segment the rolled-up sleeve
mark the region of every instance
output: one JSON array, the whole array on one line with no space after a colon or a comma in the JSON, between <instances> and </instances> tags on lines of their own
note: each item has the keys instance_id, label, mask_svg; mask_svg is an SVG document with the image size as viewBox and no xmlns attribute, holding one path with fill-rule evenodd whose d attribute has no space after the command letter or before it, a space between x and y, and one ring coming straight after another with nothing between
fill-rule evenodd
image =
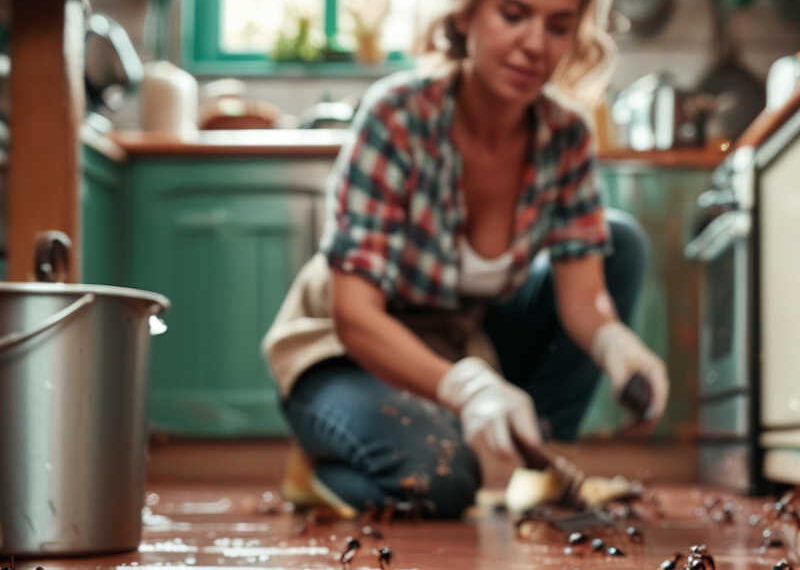
<instances>
[{"instance_id":1,"label":"rolled-up sleeve","mask_svg":"<svg viewBox=\"0 0 800 570\"><path fill-rule=\"evenodd\" d=\"M611 253L612 249L603 207L595 178L595 158L591 133L582 119L576 116L570 124L559 132L561 152L557 181L558 195L552 211L549 231L544 245L549 248L551 259L560 260L581 257L591 253L605 255Z\"/></svg>"},{"instance_id":2,"label":"rolled-up sleeve","mask_svg":"<svg viewBox=\"0 0 800 570\"><path fill-rule=\"evenodd\" d=\"M341 151L328 186L329 211L321 248L332 268L362 276L379 287L390 297L394 294L399 273L400 261L405 243L409 182L412 166L409 149L409 137L405 119L406 111L393 97L386 95L375 96L368 93L353 125L354 140Z\"/></svg>"}]
</instances>

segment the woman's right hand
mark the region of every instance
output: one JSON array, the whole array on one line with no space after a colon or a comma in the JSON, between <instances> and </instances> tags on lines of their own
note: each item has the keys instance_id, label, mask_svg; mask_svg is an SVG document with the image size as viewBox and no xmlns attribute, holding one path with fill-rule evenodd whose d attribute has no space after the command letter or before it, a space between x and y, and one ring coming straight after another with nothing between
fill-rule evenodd
<instances>
[{"instance_id":1,"label":"woman's right hand","mask_svg":"<svg viewBox=\"0 0 800 570\"><path fill-rule=\"evenodd\" d=\"M485 360L475 357L467 357L456 362L443 376L437 386L437 397L442 404L459 414L465 439L469 445L475 447L479 441L483 441L491 452L508 457L517 456L515 441L533 451L542 446L542 438L538 428L533 401L527 393L506 381Z\"/></svg>"},{"instance_id":2,"label":"woman's right hand","mask_svg":"<svg viewBox=\"0 0 800 570\"><path fill-rule=\"evenodd\" d=\"M651 430L663 415L668 401L669 389L669 381L664 362L644 344L634 332L621 322L613 321L602 326L595 332L591 348L591 356L608 374L615 395L620 398L631 378L636 374L640 374L649 385L651 396L646 410L633 410L639 422L644 423L646 428L642 433Z\"/></svg>"}]
</instances>

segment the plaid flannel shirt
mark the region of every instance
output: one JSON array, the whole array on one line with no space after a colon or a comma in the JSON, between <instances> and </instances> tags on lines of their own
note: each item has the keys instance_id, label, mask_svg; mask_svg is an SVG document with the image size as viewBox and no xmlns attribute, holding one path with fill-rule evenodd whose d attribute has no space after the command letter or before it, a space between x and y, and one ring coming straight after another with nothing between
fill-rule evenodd
<instances>
[{"instance_id":1,"label":"plaid flannel shirt","mask_svg":"<svg viewBox=\"0 0 800 570\"><path fill-rule=\"evenodd\" d=\"M379 81L366 94L354 123L355 139L340 152L328 189L328 219L321 247L331 267L363 276L383 290L389 302L400 306L417 305L448 309L460 307L458 288L460 257L457 239L465 233L466 209L462 188L462 159L451 137L456 101L456 73L427 77L403 72ZM511 247L513 262L504 294L514 293L524 281L536 252L548 247L551 259L558 260L611 251L607 226L594 179L591 134L580 115L563 107L544 94L530 108L529 117L534 133L531 155L523 179L524 187L515 211Z\"/></svg>"}]
</instances>

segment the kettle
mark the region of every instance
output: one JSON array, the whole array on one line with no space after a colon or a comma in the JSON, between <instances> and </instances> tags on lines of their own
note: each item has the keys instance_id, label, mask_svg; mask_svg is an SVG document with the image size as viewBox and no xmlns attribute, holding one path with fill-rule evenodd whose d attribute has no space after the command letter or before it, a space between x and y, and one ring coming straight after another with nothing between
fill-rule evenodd
<instances>
[{"instance_id":1,"label":"kettle","mask_svg":"<svg viewBox=\"0 0 800 570\"><path fill-rule=\"evenodd\" d=\"M140 117L143 130L180 137L190 137L197 134L198 110L198 82L192 75L168 61L147 62L144 67L144 76L141 87L140 102Z\"/></svg>"},{"instance_id":2,"label":"kettle","mask_svg":"<svg viewBox=\"0 0 800 570\"><path fill-rule=\"evenodd\" d=\"M767 99L766 108L770 110L776 109L780 107L790 99L793 94L800 86L800 51L799 53L780 58L771 65L767 76L766 95Z\"/></svg>"}]
</instances>

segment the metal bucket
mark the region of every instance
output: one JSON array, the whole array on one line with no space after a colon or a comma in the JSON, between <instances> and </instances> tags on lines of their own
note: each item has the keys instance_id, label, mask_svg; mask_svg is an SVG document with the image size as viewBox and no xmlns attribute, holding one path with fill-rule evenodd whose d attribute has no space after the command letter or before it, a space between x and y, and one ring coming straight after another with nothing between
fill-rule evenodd
<instances>
[{"instance_id":1,"label":"metal bucket","mask_svg":"<svg viewBox=\"0 0 800 570\"><path fill-rule=\"evenodd\" d=\"M166 330L157 315L170 307L167 298L154 293L117 287L44 283L0 283L0 555L30 556L97 554L136 549L140 541L146 465L146 388L149 363L150 335Z\"/></svg>"}]
</instances>

